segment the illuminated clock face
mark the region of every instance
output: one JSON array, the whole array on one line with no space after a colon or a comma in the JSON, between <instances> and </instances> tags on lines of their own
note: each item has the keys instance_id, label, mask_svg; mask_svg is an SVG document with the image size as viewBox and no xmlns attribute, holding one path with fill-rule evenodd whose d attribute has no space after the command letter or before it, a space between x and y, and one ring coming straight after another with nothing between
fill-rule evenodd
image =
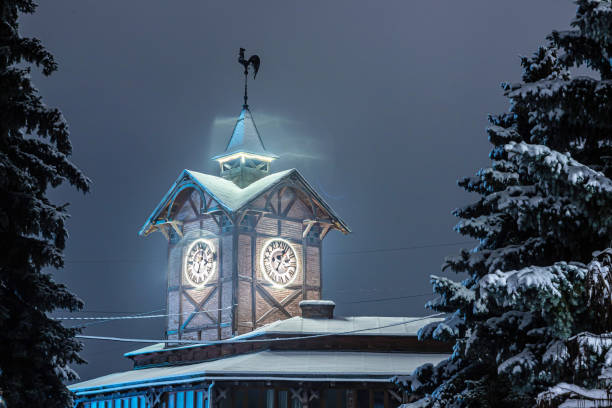
<instances>
[{"instance_id":1,"label":"illuminated clock face","mask_svg":"<svg viewBox=\"0 0 612 408\"><path fill-rule=\"evenodd\" d=\"M195 286L200 286L205 284L214 273L216 269L216 255L213 249L212 245L209 241L200 239L192 243L187 252L187 255L185 259L184 274L189 283Z\"/></svg>"},{"instance_id":2,"label":"illuminated clock face","mask_svg":"<svg viewBox=\"0 0 612 408\"><path fill-rule=\"evenodd\" d=\"M262 272L266 279L277 286L285 286L292 282L295 278L298 272L298 262L295 250L288 241L281 239L272 239L267 241L262 250L261 257L261 266Z\"/></svg>"}]
</instances>

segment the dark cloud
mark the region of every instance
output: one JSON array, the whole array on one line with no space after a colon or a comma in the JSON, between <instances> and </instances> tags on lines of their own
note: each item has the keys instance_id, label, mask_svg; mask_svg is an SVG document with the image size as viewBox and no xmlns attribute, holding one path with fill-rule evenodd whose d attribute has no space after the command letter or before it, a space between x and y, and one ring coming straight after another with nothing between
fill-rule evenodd
<instances>
[{"instance_id":1,"label":"dark cloud","mask_svg":"<svg viewBox=\"0 0 612 408\"><path fill-rule=\"evenodd\" d=\"M431 292L428 275L438 273L444 256L456 253L457 245L397 251L342 254L338 252L452 243L464 240L452 232L452 209L472 199L455 186L456 178L469 175L487 162L486 115L508 109L498 83L520 79L519 55L532 53L550 30L567 28L575 6L570 1L382 1L256 1L58 0L42 3L37 14L23 19L23 33L40 37L57 58L61 70L49 79L33 75L47 103L61 108L70 123L75 159L94 181L93 192L84 197L62 188L53 195L59 201L71 201L70 237L66 269L57 273L85 302L87 311L140 312L164 308L166 246L161 236L140 239L135 233L183 168L216 173L217 167L208 159L225 145L242 102L241 68L236 61L239 46L262 57L261 71L249 89L252 110L267 148L284 156L273 165L278 170L296 166L321 190L354 230L353 235L330 234L324 244L324 295L337 301L339 314L422 315L425 296L380 302L348 303ZM87 341L84 355L91 364L77 368L84 379L131 367L120 353L138 346ZM163 320L91 325L86 334L160 338L163 331Z\"/></svg>"}]
</instances>

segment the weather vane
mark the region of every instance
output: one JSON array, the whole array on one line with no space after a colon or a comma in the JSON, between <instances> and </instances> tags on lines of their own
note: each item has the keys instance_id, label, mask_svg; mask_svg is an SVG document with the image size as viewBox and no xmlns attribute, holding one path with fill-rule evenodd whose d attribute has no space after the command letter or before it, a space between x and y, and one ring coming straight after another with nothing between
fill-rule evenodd
<instances>
[{"instance_id":1,"label":"weather vane","mask_svg":"<svg viewBox=\"0 0 612 408\"><path fill-rule=\"evenodd\" d=\"M244 66L245 84L244 99L244 103L243 107L248 109L248 105L247 100L248 100L247 87L247 82L249 70L249 67L252 66L254 75L253 78L255 79L259 69L260 65L260 59L258 55L252 55L247 61L244 56L245 49L240 47L239 57L238 62Z\"/></svg>"}]
</instances>

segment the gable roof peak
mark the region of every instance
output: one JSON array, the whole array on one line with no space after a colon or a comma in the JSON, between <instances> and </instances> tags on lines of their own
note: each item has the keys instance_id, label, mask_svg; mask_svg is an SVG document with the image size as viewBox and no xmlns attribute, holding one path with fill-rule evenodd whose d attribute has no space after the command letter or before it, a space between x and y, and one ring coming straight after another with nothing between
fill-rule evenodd
<instances>
[{"instance_id":1,"label":"gable roof peak","mask_svg":"<svg viewBox=\"0 0 612 408\"><path fill-rule=\"evenodd\" d=\"M337 229L344 233L350 233L351 231L347 224L339 218L335 212L296 169L289 169L266 176L252 183L248 187L241 188L231 181L224 178L189 170L183 170L176 181L171 187L140 230L139 235L145 236L157 229L159 225L172 221L169 209L174 203L174 199L184 188L193 188L208 195L230 216L244 210L246 206L262 195L285 182L300 188L309 196L312 197L313 202L330 220L330 228Z\"/></svg>"}]
</instances>

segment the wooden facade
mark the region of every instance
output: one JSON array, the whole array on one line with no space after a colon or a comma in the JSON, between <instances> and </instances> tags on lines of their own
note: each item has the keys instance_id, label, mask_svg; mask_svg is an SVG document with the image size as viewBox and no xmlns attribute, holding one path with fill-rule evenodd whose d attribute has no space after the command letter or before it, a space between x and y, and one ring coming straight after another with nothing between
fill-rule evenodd
<instances>
[{"instance_id":1,"label":"wooden facade","mask_svg":"<svg viewBox=\"0 0 612 408\"><path fill-rule=\"evenodd\" d=\"M295 169L272 185L254 194L253 199L239 209L229 209L205 187L193 181L192 172L185 172L175 185L157 212L146 233L158 230L168 239L168 276L167 309L169 314L166 333L169 342L176 339L209 340L223 339L248 332L268 323L298 315L298 304L303 299L320 299L322 287L321 259L323 238L332 229L346 230ZM296 276L290 284L282 287L271 283L264 277L260 262L263 247L269 239L280 239L290 243L297 257L298 268ZM196 287L188 282L184 275L185 261L190 243L203 238L215 249L216 270L203 287Z\"/></svg>"},{"instance_id":2,"label":"wooden facade","mask_svg":"<svg viewBox=\"0 0 612 408\"><path fill-rule=\"evenodd\" d=\"M169 347L159 344L125 354L134 362L134 370L99 378L71 386L77 397L75 408L319 408L387 408L414 401L422 396L407 388L402 379L412 373L415 368L425 363L435 364L451 356L451 344L433 341L418 341L416 332L424 325L441 319L395 318L395 323L382 326L379 332L371 333L371 317L340 318L308 317L301 316L279 322L259 329L251 336L241 336L220 342ZM331 333L325 329L327 321L340 332L349 327L360 328L343 334ZM308 335L299 329L305 325L320 335ZM420 323L398 330L393 328L412 322Z\"/></svg>"},{"instance_id":3,"label":"wooden facade","mask_svg":"<svg viewBox=\"0 0 612 408\"><path fill-rule=\"evenodd\" d=\"M134 363L134 370L100 378L71 386L77 397L75 408L329 408L390 408L422 397L404 386L401 379L425 362L436 363L450 356L451 344L433 341L419 342L416 335L419 327L414 327L403 334L390 328L383 329L379 334L367 334L368 330L342 335L307 336L302 332L287 333L282 338L272 325L256 331L256 339L240 337L221 342L174 347L152 346L126 354ZM327 318L308 318L308 325L323 328ZM346 318L339 318L332 324L341 328ZM349 322L345 327L363 324ZM407 322L415 319L397 318Z\"/></svg>"},{"instance_id":4,"label":"wooden facade","mask_svg":"<svg viewBox=\"0 0 612 408\"><path fill-rule=\"evenodd\" d=\"M101 395L94 399L87 399L78 404L78 408L244 408L394 408L402 403L412 400L409 394L388 384L370 383L310 383L298 384L291 382L275 382L274 385L267 381L251 382L229 381L214 383L208 382L185 386L168 386L136 393L132 392L118 393L111 395Z\"/></svg>"}]
</instances>

